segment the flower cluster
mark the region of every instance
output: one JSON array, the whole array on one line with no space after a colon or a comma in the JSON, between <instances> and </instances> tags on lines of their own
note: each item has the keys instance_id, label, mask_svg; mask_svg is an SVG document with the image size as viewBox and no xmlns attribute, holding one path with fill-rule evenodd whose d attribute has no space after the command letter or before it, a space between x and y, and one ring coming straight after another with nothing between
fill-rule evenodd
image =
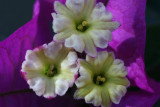
<instances>
[{"instance_id":1,"label":"flower cluster","mask_svg":"<svg viewBox=\"0 0 160 107\"><path fill-rule=\"evenodd\" d=\"M63 96L67 91L75 83L77 87L77 90L74 95L74 98L79 99L84 98L86 103L92 103L96 106L110 107L111 103L119 104L122 97L126 94L127 90L126 88L128 87L130 83L126 77L127 75L127 71L125 66L122 60L116 59L113 52L103 51L97 51L97 47L103 49L108 47L108 42L112 40L112 31L118 28L120 24L116 21L112 21L113 16L111 12L107 11L103 3L98 3L94 0L66 0L65 6L58 1L54 2L54 6L56 13L52 13L53 19L53 29L56 34L54 36L54 41L50 42L49 44L45 44L33 50L28 50L25 57L25 61L23 62L21 71L25 78L31 89L33 89L38 96L43 96L46 98L53 98L58 95ZM85 54L86 58L78 58L77 52L80 54ZM85 51L85 53L81 52Z\"/></svg>"}]
</instances>

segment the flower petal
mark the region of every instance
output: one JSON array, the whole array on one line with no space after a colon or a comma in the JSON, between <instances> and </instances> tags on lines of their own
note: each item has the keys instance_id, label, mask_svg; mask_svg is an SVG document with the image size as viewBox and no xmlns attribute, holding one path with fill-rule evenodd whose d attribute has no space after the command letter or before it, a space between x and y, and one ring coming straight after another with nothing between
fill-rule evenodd
<instances>
[{"instance_id":1,"label":"flower petal","mask_svg":"<svg viewBox=\"0 0 160 107\"><path fill-rule=\"evenodd\" d=\"M46 87L45 86L45 91L43 95L44 97L49 99L54 98L58 95L56 94L55 89L55 79L50 79L46 78L46 79L42 81L45 81Z\"/></svg>"},{"instance_id":2,"label":"flower petal","mask_svg":"<svg viewBox=\"0 0 160 107\"><path fill-rule=\"evenodd\" d=\"M127 91L125 86L119 85L110 84L108 87L108 91L111 99L113 103L118 104L119 104L119 103L121 99L126 93Z\"/></svg>"},{"instance_id":3,"label":"flower petal","mask_svg":"<svg viewBox=\"0 0 160 107\"><path fill-rule=\"evenodd\" d=\"M94 21L111 21L113 17L111 13L110 12L106 10L106 8L103 3L99 2L100 3L97 3L93 10L91 15L91 19Z\"/></svg>"},{"instance_id":4,"label":"flower petal","mask_svg":"<svg viewBox=\"0 0 160 107\"><path fill-rule=\"evenodd\" d=\"M73 18L74 16L70 10L58 1L55 1L54 4L54 8L57 13L65 16L69 18Z\"/></svg>"},{"instance_id":5,"label":"flower petal","mask_svg":"<svg viewBox=\"0 0 160 107\"><path fill-rule=\"evenodd\" d=\"M62 31L69 27L72 27L73 25L74 24L70 21L71 20L66 17L62 15L58 14L52 13L53 21L53 28L55 33L61 32Z\"/></svg>"},{"instance_id":6,"label":"flower petal","mask_svg":"<svg viewBox=\"0 0 160 107\"><path fill-rule=\"evenodd\" d=\"M54 35L53 39L57 42L64 42L65 40L66 39L71 36L74 32L73 29L65 29L64 31Z\"/></svg>"},{"instance_id":7,"label":"flower petal","mask_svg":"<svg viewBox=\"0 0 160 107\"><path fill-rule=\"evenodd\" d=\"M90 35L91 35L95 45L96 46L100 48L106 48L108 46L108 42L111 41L112 37L112 35L110 31L108 30L94 30L92 31L91 31Z\"/></svg>"},{"instance_id":8,"label":"flower petal","mask_svg":"<svg viewBox=\"0 0 160 107\"><path fill-rule=\"evenodd\" d=\"M65 46L69 48L73 48L77 51L81 53L82 53L84 49L84 45L85 46L82 38L81 35L77 35L73 34L73 35L65 40Z\"/></svg>"},{"instance_id":9,"label":"flower petal","mask_svg":"<svg viewBox=\"0 0 160 107\"><path fill-rule=\"evenodd\" d=\"M95 47L92 39L89 38L91 37L87 37L91 35L83 35L83 39L85 44L85 52L90 56L95 57L97 55L97 51Z\"/></svg>"},{"instance_id":10,"label":"flower petal","mask_svg":"<svg viewBox=\"0 0 160 107\"><path fill-rule=\"evenodd\" d=\"M116 21L109 22L95 21L97 22L93 22L91 28L94 29L104 30L108 30L112 31L116 29L120 26L120 23Z\"/></svg>"},{"instance_id":11,"label":"flower petal","mask_svg":"<svg viewBox=\"0 0 160 107\"><path fill-rule=\"evenodd\" d=\"M86 103L93 103L95 107L96 106L100 106L100 105L102 102L101 94L99 90L95 88L89 93L89 94L85 96L85 99Z\"/></svg>"},{"instance_id":12,"label":"flower petal","mask_svg":"<svg viewBox=\"0 0 160 107\"><path fill-rule=\"evenodd\" d=\"M47 45L43 46L44 50L44 54L49 58L51 59L55 59L59 53L59 52L62 48L62 44L60 44L53 42L51 42Z\"/></svg>"},{"instance_id":13,"label":"flower petal","mask_svg":"<svg viewBox=\"0 0 160 107\"><path fill-rule=\"evenodd\" d=\"M56 80L56 84L55 82L56 87L55 90L56 94L61 95L59 96L63 96L67 91L69 87L69 86L68 82L67 82L63 80L60 79Z\"/></svg>"},{"instance_id":14,"label":"flower petal","mask_svg":"<svg viewBox=\"0 0 160 107\"><path fill-rule=\"evenodd\" d=\"M85 71L87 70L81 66L79 70L79 72L81 76L77 79L75 83L78 88L82 87L86 85L87 85L88 82L91 82L91 77L89 73L90 72Z\"/></svg>"},{"instance_id":15,"label":"flower petal","mask_svg":"<svg viewBox=\"0 0 160 107\"><path fill-rule=\"evenodd\" d=\"M123 61L118 59L117 59L115 60L114 60L113 64L109 69L107 73L107 75L114 76L116 76L125 77L127 74L128 73L125 66L124 65Z\"/></svg>"},{"instance_id":16,"label":"flower petal","mask_svg":"<svg viewBox=\"0 0 160 107\"><path fill-rule=\"evenodd\" d=\"M76 14L80 13L84 7L84 0L66 0L66 6L72 11Z\"/></svg>"},{"instance_id":17,"label":"flower petal","mask_svg":"<svg viewBox=\"0 0 160 107\"><path fill-rule=\"evenodd\" d=\"M30 88L34 90L38 96L41 96L45 91L45 83L43 79L38 77L36 78L30 79L26 82L29 84Z\"/></svg>"}]
</instances>

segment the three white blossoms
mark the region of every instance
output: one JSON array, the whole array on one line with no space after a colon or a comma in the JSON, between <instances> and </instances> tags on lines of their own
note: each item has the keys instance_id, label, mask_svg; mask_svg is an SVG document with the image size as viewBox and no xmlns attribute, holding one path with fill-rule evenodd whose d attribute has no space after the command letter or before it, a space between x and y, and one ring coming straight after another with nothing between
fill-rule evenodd
<instances>
[{"instance_id":1,"label":"three white blossoms","mask_svg":"<svg viewBox=\"0 0 160 107\"><path fill-rule=\"evenodd\" d=\"M66 6L57 1L53 3L56 13L52 13L53 19L53 29L56 34L54 36L54 41L51 42L33 50L28 50L25 57L25 60L22 65L22 72L25 76L26 80L29 85L31 89L33 89L38 96L42 96L42 95L46 98L53 98L58 95L63 96L67 92L68 88L73 86L74 82L77 86L77 90L75 93L74 98L79 99L84 98L86 103L93 103L95 107L101 105L104 107L109 107L113 101L113 103L118 104L126 92L126 88L129 86L129 82L126 77L127 73L126 67L124 65L123 61L115 58L113 52L101 51L97 52L96 48L107 48L108 42L112 40L112 34L111 32L119 27L119 23L111 20L113 17L111 13L107 11L103 3L98 3L94 0L66 0ZM79 59L76 52L82 53L84 50L87 55L85 59Z\"/></svg>"}]
</instances>

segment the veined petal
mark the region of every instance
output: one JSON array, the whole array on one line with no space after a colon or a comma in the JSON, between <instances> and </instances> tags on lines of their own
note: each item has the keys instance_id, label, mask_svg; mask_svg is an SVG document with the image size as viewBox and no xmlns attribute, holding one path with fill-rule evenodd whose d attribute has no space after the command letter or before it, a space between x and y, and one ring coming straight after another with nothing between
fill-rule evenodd
<instances>
[{"instance_id":1,"label":"veined petal","mask_svg":"<svg viewBox=\"0 0 160 107\"><path fill-rule=\"evenodd\" d=\"M101 102L102 104L102 99L100 91L96 88L94 88L89 94L85 96L85 99L86 103L93 103L95 107L96 106L100 106Z\"/></svg>"},{"instance_id":2,"label":"veined petal","mask_svg":"<svg viewBox=\"0 0 160 107\"><path fill-rule=\"evenodd\" d=\"M91 29L95 29L96 31L96 29L103 30L108 30L112 31L116 29L120 26L120 23L115 21L111 22L107 22L98 21L94 22L93 21L91 28Z\"/></svg>"},{"instance_id":3,"label":"veined petal","mask_svg":"<svg viewBox=\"0 0 160 107\"><path fill-rule=\"evenodd\" d=\"M29 84L30 88L34 90L38 96L41 96L45 91L45 85L46 85L44 81L43 82L42 78L38 77L36 78L30 79L26 82Z\"/></svg>"},{"instance_id":4,"label":"veined petal","mask_svg":"<svg viewBox=\"0 0 160 107\"><path fill-rule=\"evenodd\" d=\"M65 40L66 39L71 36L74 32L73 29L68 28L70 29L65 29L64 31L54 35L53 39L57 42L64 42Z\"/></svg>"},{"instance_id":5,"label":"veined petal","mask_svg":"<svg viewBox=\"0 0 160 107\"><path fill-rule=\"evenodd\" d=\"M58 79L58 81L57 79L55 83L56 87L55 90L56 94L61 95L59 96L63 96L66 92L68 90L69 86L68 82L64 80Z\"/></svg>"},{"instance_id":6,"label":"veined petal","mask_svg":"<svg viewBox=\"0 0 160 107\"><path fill-rule=\"evenodd\" d=\"M98 52L97 57L94 58L87 55L86 57L86 61L92 65L93 66L95 66L95 69L99 69L100 70L102 68L103 64L108 56L108 53L104 51L100 52Z\"/></svg>"},{"instance_id":7,"label":"veined petal","mask_svg":"<svg viewBox=\"0 0 160 107\"><path fill-rule=\"evenodd\" d=\"M110 107L111 105L110 99L111 101L108 90L105 88L101 91L102 101L102 107Z\"/></svg>"},{"instance_id":8,"label":"veined petal","mask_svg":"<svg viewBox=\"0 0 160 107\"><path fill-rule=\"evenodd\" d=\"M88 18L91 13L93 8L94 8L95 2L95 0L86 0L85 5L83 10L82 17L87 17Z\"/></svg>"},{"instance_id":9,"label":"veined petal","mask_svg":"<svg viewBox=\"0 0 160 107\"><path fill-rule=\"evenodd\" d=\"M72 11L76 14L80 13L84 7L84 0L66 0L66 6Z\"/></svg>"},{"instance_id":10,"label":"veined petal","mask_svg":"<svg viewBox=\"0 0 160 107\"><path fill-rule=\"evenodd\" d=\"M74 16L70 10L65 6L58 1L55 1L54 4L54 8L57 13L65 16L71 18L75 17Z\"/></svg>"},{"instance_id":11,"label":"veined petal","mask_svg":"<svg viewBox=\"0 0 160 107\"><path fill-rule=\"evenodd\" d=\"M75 49L77 51L81 53L84 51L84 47L85 45L82 37L80 36L82 35L77 35L73 34L73 35L65 40L65 46L69 48L71 48L71 47Z\"/></svg>"},{"instance_id":12,"label":"veined petal","mask_svg":"<svg viewBox=\"0 0 160 107\"><path fill-rule=\"evenodd\" d=\"M100 3L97 3L92 12L91 16L91 20L96 21L111 21L113 17L111 13L110 12L106 10L106 8L103 3L99 2Z\"/></svg>"},{"instance_id":13,"label":"veined petal","mask_svg":"<svg viewBox=\"0 0 160 107\"><path fill-rule=\"evenodd\" d=\"M111 41L112 37L112 35L110 31L108 30L93 30L90 32L90 36L91 35L95 45L96 46L100 48L106 48L108 46L108 42Z\"/></svg>"},{"instance_id":14,"label":"veined petal","mask_svg":"<svg viewBox=\"0 0 160 107\"><path fill-rule=\"evenodd\" d=\"M109 84L108 89L109 94L112 101L113 102L116 104L120 104L119 103L121 99L126 93L127 92L126 87L121 85Z\"/></svg>"},{"instance_id":15,"label":"veined petal","mask_svg":"<svg viewBox=\"0 0 160 107\"><path fill-rule=\"evenodd\" d=\"M83 87L83 86L88 84L88 82L91 82L91 76L87 70L85 68L81 67L80 66L79 72L81 76L77 79L75 83L78 88Z\"/></svg>"},{"instance_id":16,"label":"veined petal","mask_svg":"<svg viewBox=\"0 0 160 107\"><path fill-rule=\"evenodd\" d=\"M73 24L70 20L70 19L62 15L58 14L52 13L53 21L53 28L55 33L61 32L61 31L65 30L65 29L73 26Z\"/></svg>"},{"instance_id":17,"label":"veined petal","mask_svg":"<svg viewBox=\"0 0 160 107\"><path fill-rule=\"evenodd\" d=\"M94 43L92 39L91 40L89 36L91 35L83 35L83 39L85 44L85 52L90 56L95 57L97 55L97 51L95 45L94 47Z\"/></svg>"},{"instance_id":18,"label":"veined petal","mask_svg":"<svg viewBox=\"0 0 160 107\"><path fill-rule=\"evenodd\" d=\"M113 65L112 64L108 71L106 75L115 76L125 77L127 74L128 73L125 66L124 65L123 61L116 59L118 60L114 60Z\"/></svg>"},{"instance_id":19,"label":"veined petal","mask_svg":"<svg viewBox=\"0 0 160 107\"><path fill-rule=\"evenodd\" d=\"M77 58L77 54L76 53L71 51L72 52L69 52L68 56L65 58L61 64L61 67L64 67L61 69L67 70L65 69L69 69L73 74L76 74L79 68L76 64Z\"/></svg>"},{"instance_id":20,"label":"veined petal","mask_svg":"<svg viewBox=\"0 0 160 107\"><path fill-rule=\"evenodd\" d=\"M89 85L84 86L86 87L80 88L75 92L74 97L76 99L81 99L85 97L93 88L93 85L87 84Z\"/></svg>"},{"instance_id":21,"label":"veined petal","mask_svg":"<svg viewBox=\"0 0 160 107\"><path fill-rule=\"evenodd\" d=\"M48 99L56 97L57 95L55 91L55 80L53 79L49 80L51 79L48 80L48 79L45 80L46 84L45 91L43 96L46 98L48 98ZM43 79L43 81L44 81L44 80Z\"/></svg>"},{"instance_id":22,"label":"veined petal","mask_svg":"<svg viewBox=\"0 0 160 107\"><path fill-rule=\"evenodd\" d=\"M62 48L62 44L54 43L56 42L52 42L48 44L49 45L44 46L44 52L47 57L52 59L56 59L55 58L59 53L59 52Z\"/></svg>"}]
</instances>

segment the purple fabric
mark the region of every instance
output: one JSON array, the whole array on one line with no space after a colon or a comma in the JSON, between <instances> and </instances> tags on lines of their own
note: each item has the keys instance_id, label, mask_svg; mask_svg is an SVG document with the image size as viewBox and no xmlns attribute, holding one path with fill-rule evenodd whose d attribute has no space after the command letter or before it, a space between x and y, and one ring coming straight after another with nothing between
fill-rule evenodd
<instances>
[{"instance_id":1,"label":"purple fabric","mask_svg":"<svg viewBox=\"0 0 160 107\"><path fill-rule=\"evenodd\" d=\"M21 66L26 50L31 49L48 42L52 41L52 32L49 24L50 24L52 20L51 13L53 10L53 0L37 0L34 6L33 19L13 33L10 37L0 43L0 85L1 83L0 90L0 106L5 107L14 107L12 106L19 107L46 107L44 106L51 107L83 107L81 106L89 107L90 105L85 104L84 101L78 101L73 99L73 95L66 95L62 97L57 97L51 100L45 99L41 97L36 96L34 92L28 92L9 94L2 95L2 93L7 93L11 91L21 90L28 89L28 86L26 82L20 74ZM115 51L117 57L125 61L125 63L129 72L128 76L133 86L139 87L141 90L137 91L133 91L128 92L122 100L118 107L142 107L145 103L147 107L151 107L156 102L159 97L160 93L160 85L152 80L148 79L145 73L144 58L145 39L146 33L145 35L146 30L145 21L145 10L146 0L109 0L108 4L107 9L112 12L114 16L114 20L119 21L121 24L120 28L113 32L113 41L109 44L111 48ZM58 0L64 3L66 0ZM104 2L106 0L98 0Z\"/></svg>"}]
</instances>

